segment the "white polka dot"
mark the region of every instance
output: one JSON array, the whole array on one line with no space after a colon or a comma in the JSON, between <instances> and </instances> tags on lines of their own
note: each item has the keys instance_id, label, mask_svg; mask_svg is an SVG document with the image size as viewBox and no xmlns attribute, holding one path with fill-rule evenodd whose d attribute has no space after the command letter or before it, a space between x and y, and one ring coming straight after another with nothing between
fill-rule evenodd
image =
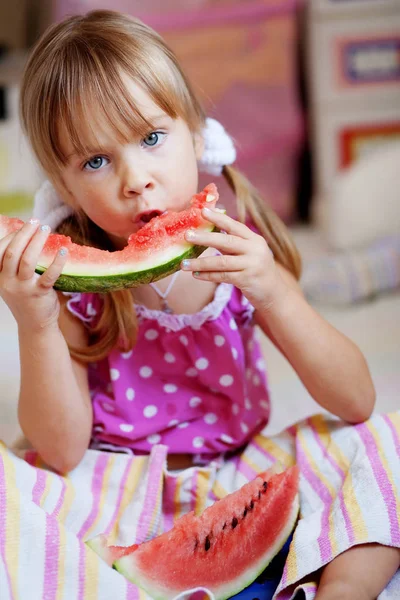
<instances>
[{"instance_id":1,"label":"white polka dot","mask_svg":"<svg viewBox=\"0 0 400 600\"><path fill-rule=\"evenodd\" d=\"M112 413L115 410L114 405L111 404L107 402L102 402L102 405L105 411Z\"/></svg>"},{"instance_id":2,"label":"white polka dot","mask_svg":"<svg viewBox=\"0 0 400 600\"><path fill-rule=\"evenodd\" d=\"M204 416L204 420L207 424L211 425L216 423L218 419L217 415L216 415L213 413L208 413Z\"/></svg>"},{"instance_id":3,"label":"white polka dot","mask_svg":"<svg viewBox=\"0 0 400 600\"><path fill-rule=\"evenodd\" d=\"M246 377L249 381L250 378L251 380L252 372L251 368L247 368L246 371Z\"/></svg>"},{"instance_id":4,"label":"white polka dot","mask_svg":"<svg viewBox=\"0 0 400 600\"><path fill-rule=\"evenodd\" d=\"M224 336L220 335L216 335L214 338L215 345L219 347L223 346L226 340L225 340Z\"/></svg>"},{"instance_id":5,"label":"white polka dot","mask_svg":"<svg viewBox=\"0 0 400 600\"><path fill-rule=\"evenodd\" d=\"M156 444L160 442L161 438L162 437L158 434L152 434L147 437L147 441L151 444Z\"/></svg>"},{"instance_id":6,"label":"white polka dot","mask_svg":"<svg viewBox=\"0 0 400 600\"><path fill-rule=\"evenodd\" d=\"M264 371L265 369L265 364L263 359L262 358L258 358L256 362L256 366L258 370Z\"/></svg>"},{"instance_id":7,"label":"white polka dot","mask_svg":"<svg viewBox=\"0 0 400 600\"><path fill-rule=\"evenodd\" d=\"M199 397L192 397L189 402L189 405L194 408L195 407L199 406L202 402L202 399Z\"/></svg>"},{"instance_id":8,"label":"white polka dot","mask_svg":"<svg viewBox=\"0 0 400 600\"><path fill-rule=\"evenodd\" d=\"M193 377L197 376L198 372L194 367L192 367L187 369L185 374L189 377Z\"/></svg>"},{"instance_id":9,"label":"white polka dot","mask_svg":"<svg viewBox=\"0 0 400 600\"><path fill-rule=\"evenodd\" d=\"M234 380L233 376L229 374L224 374L226 375L221 376L219 380L220 384L225 387L229 387L232 384Z\"/></svg>"},{"instance_id":10,"label":"white polka dot","mask_svg":"<svg viewBox=\"0 0 400 600\"><path fill-rule=\"evenodd\" d=\"M96 427L95 425L93 429L94 431L94 432L98 433L102 433L104 431L104 427L101 425L96 425Z\"/></svg>"},{"instance_id":11,"label":"white polka dot","mask_svg":"<svg viewBox=\"0 0 400 600\"><path fill-rule=\"evenodd\" d=\"M145 407L143 413L145 417L150 418L154 416L158 413L158 408L154 405L149 405Z\"/></svg>"},{"instance_id":12,"label":"white polka dot","mask_svg":"<svg viewBox=\"0 0 400 600\"><path fill-rule=\"evenodd\" d=\"M130 351L129 351L125 353L121 353L121 357L124 359L128 359L132 356L133 352L131 349Z\"/></svg>"},{"instance_id":13,"label":"white polka dot","mask_svg":"<svg viewBox=\"0 0 400 600\"><path fill-rule=\"evenodd\" d=\"M172 427L176 426L179 422L177 419L173 419L168 423L168 427Z\"/></svg>"},{"instance_id":14,"label":"white polka dot","mask_svg":"<svg viewBox=\"0 0 400 600\"><path fill-rule=\"evenodd\" d=\"M124 423L119 425L120 429L124 432L128 432L126 433L133 431L134 427L132 424L128 424Z\"/></svg>"},{"instance_id":15,"label":"white polka dot","mask_svg":"<svg viewBox=\"0 0 400 600\"><path fill-rule=\"evenodd\" d=\"M94 308L91 302L90 301L87 305L87 312L88 316L95 316L97 315L97 311Z\"/></svg>"},{"instance_id":16,"label":"white polka dot","mask_svg":"<svg viewBox=\"0 0 400 600\"><path fill-rule=\"evenodd\" d=\"M242 422L241 421L240 426L241 428L243 433L248 433L249 429L248 425L246 423Z\"/></svg>"},{"instance_id":17,"label":"white polka dot","mask_svg":"<svg viewBox=\"0 0 400 600\"><path fill-rule=\"evenodd\" d=\"M144 378L150 378L153 372L152 368L148 366L144 366L140 368L139 372L140 376Z\"/></svg>"},{"instance_id":18,"label":"white polka dot","mask_svg":"<svg viewBox=\"0 0 400 600\"><path fill-rule=\"evenodd\" d=\"M267 410L269 409L269 402L265 400L261 400L259 404L260 404L261 407Z\"/></svg>"},{"instance_id":19,"label":"white polka dot","mask_svg":"<svg viewBox=\"0 0 400 600\"><path fill-rule=\"evenodd\" d=\"M126 391L126 398L130 401L132 401L135 397L135 392L133 388L128 388Z\"/></svg>"},{"instance_id":20,"label":"white polka dot","mask_svg":"<svg viewBox=\"0 0 400 600\"><path fill-rule=\"evenodd\" d=\"M238 415L240 411L239 406L239 405L235 403L235 404L232 405L232 410L233 414Z\"/></svg>"},{"instance_id":21,"label":"white polka dot","mask_svg":"<svg viewBox=\"0 0 400 600\"><path fill-rule=\"evenodd\" d=\"M233 319L235 318L231 318L229 324L230 328L233 330L237 330L237 325L235 320Z\"/></svg>"},{"instance_id":22,"label":"white polka dot","mask_svg":"<svg viewBox=\"0 0 400 600\"><path fill-rule=\"evenodd\" d=\"M189 341L188 340L187 336L185 335L181 335L179 338L179 339L183 345L188 346Z\"/></svg>"},{"instance_id":23,"label":"white polka dot","mask_svg":"<svg viewBox=\"0 0 400 600\"><path fill-rule=\"evenodd\" d=\"M233 347L232 350L232 354L234 359L236 360L238 357L238 351L237 349Z\"/></svg>"},{"instance_id":24,"label":"white polka dot","mask_svg":"<svg viewBox=\"0 0 400 600\"><path fill-rule=\"evenodd\" d=\"M209 360L203 357L198 359L197 359L195 364L198 370L205 370L209 365Z\"/></svg>"},{"instance_id":25,"label":"white polka dot","mask_svg":"<svg viewBox=\"0 0 400 600\"><path fill-rule=\"evenodd\" d=\"M252 404L250 400L248 399L250 398L245 398L245 406L247 410L251 410L252 408Z\"/></svg>"},{"instance_id":26,"label":"white polka dot","mask_svg":"<svg viewBox=\"0 0 400 600\"><path fill-rule=\"evenodd\" d=\"M196 448L201 448L204 444L204 438L203 438L199 436L193 439L193 446Z\"/></svg>"},{"instance_id":27,"label":"white polka dot","mask_svg":"<svg viewBox=\"0 0 400 600\"><path fill-rule=\"evenodd\" d=\"M178 427L178 428L182 429L188 427L189 423L187 422L183 422L179 424Z\"/></svg>"},{"instance_id":28,"label":"white polka dot","mask_svg":"<svg viewBox=\"0 0 400 600\"><path fill-rule=\"evenodd\" d=\"M159 334L158 333L155 329L148 329L145 333L144 335L147 340L152 341L158 338Z\"/></svg>"},{"instance_id":29,"label":"white polka dot","mask_svg":"<svg viewBox=\"0 0 400 600\"><path fill-rule=\"evenodd\" d=\"M233 441L232 437L226 434L221 434L220 438L221 440L222 441L229 444L233 443Z\"/></svg>"},{"instance_id":30,"label":"white polka dot","mask_svg":"<svg viewBox=\"0 0 400 600\"><path fill-rule=\"evenodd\" d=\"M115 381L119 379L120 375L120 373L118 369L112 368L110 370L110 376L112 381Z\"/></svg>"},{"instance_id":31,"label":"white polka dot","mask_svg":"<svg viewBox=\"0 0 400 600\"><path fill-rule=\"evenodd\" d=\"M163 388L166 393L173 393L177 391L178 389L178 387L176 385L172 384L165 384Z\"/></svg>"},{"instance_id":32,"label":"white polka dot","mask_svg":"<svg viewBox=\"0 0 400 600\"><path fill-rule=\"evenodd\" d=\"M256 373L253 377L253 384L257 386L260 384L260 378Z\"/></svg>"},{"instance_id":33,"label":"white polka dot","mask_svg":"<svg viewBox=\"0 0 400 600\"><path fill-rule=\"evenodd\" d=\"M172 353L168 352L164 355L164 360L169 363L174 363L176 360L175 356Z\"/></svg>"}]
</instances>

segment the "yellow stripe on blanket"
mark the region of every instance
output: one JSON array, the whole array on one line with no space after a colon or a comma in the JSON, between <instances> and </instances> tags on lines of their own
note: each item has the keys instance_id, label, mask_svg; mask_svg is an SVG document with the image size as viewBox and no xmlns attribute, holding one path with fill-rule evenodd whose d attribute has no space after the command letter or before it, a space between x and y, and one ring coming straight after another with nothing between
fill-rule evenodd
<instances>
[{"instance_id":1,"label":"yellow stripe on blanket","mask_svg":"<svg viewBox=\"0 0 400 600\"><path fill-rule=\"evenodd\" d=\"M356 496L354 491L354 487L350 470L350 463L348 459L337 444L329 431L326 419L321 415L317 415L311 419L313 425L322 443L333 460L346 475L342 487L343 498L345 499L346 507L355 535L355 541L364 541L367 537L367 528Z\"/></svg>"},{"instance_id":2,"label":"yellow stripe on blanket","mask_svg":"<svg viewBox=\"0 0 400 600\"><path fill-rule=\"evenodd\" d=\"M19 503L22 501L20 493L16 486L15 467L14 461L4 443L0 441L0 451L3 460L5 480L5 489L6 511L5 517L6 521L5 526L5 537L4 544L6 564L6 568L10 574L12 593L13 598L18 598L18 578L19 556L20 522L20 508Z\"/></svg>"}]
</instances>

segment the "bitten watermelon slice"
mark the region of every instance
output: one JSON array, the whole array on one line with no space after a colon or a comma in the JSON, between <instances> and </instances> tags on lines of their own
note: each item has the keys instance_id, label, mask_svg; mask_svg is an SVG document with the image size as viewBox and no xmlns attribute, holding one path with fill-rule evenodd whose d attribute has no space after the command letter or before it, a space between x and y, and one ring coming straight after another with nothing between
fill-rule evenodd
<instances>
[{"instance_id":1,"label":"bitten watermelon slice","mask_svg":"<svg viewBox=\"0 0 400 600\"><path fill-rule=\"evenodd\" d=\"M74 244L69 237L57 234L50 234L35 271L40 274L50 265L59 249L64 246L68 248L68 260L54 287L60 291L101 292L133 287L158 280L178 270L183 259L199 256L206 248L193 245L185 241L184 234L190 228L211 231L215 228L200 215L203 206L214 207L218 199L218 192L215 184L209 184L202 192L193 196L190 207L180 212L169 212L153 218L129 238L127 246L123 250L112 252L100 250L92 247ZM0 215L0 239L12 232L19 230L23 224L21 220Z\"/></svg>"},{"instance_id":2,"label":"bitten watermelon slice","mask_svg":"<svg viewBox=\"0 0 400 600\"><path fill-rule=\"evenodd\" d=\"M294 466L279 474L263 473L237 491L217 502L197 517L191 512L179 519L171 530L147 542L127 548L113 546L107 547L103 535L88 543L109 564L114 562L114 567L130 580L146 591L154 600L170 600L184 591L196 588L205 588L214 594L216 600L224 600L238 593L252 583L282 548L295 524L299 510L298 491L298 468Z\"/></svg>"}]
</instances>

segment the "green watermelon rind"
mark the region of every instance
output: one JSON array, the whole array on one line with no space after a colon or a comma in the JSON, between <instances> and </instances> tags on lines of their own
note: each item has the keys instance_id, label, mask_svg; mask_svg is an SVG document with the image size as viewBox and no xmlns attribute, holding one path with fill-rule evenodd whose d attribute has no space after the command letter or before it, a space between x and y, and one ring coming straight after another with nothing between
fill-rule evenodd
<instances>
[{"instance_id":1,"label":"green watermelon rind","mask_svg":"<svg viewBox=\"0 0 400 600\"><path fill-rule=\"evenodd\" d=\"M232 580L232 587L228 588L228 584L224 584L223 595L219 594L217 590L212 590L216 600L226 600L237 594L253 583L258 576L266 569L276 555L280 552L294 528L297 521L299 510L299 497L297 493L292 502L292 506L285 525L282 529L274 544L259 560L252 569L249 569L239 578ZM185 590L179 590L171 591L168 595L158 593L159 588L144 584L143 575L139 578L135 577L132 573L132 571L125 568L125 563L131 567L131 557L127 556L114 562L113 567L117 571L148 594L155 600L171 600L176 596ZM197 587L203 587L207 588L207 582L199 582Z\"/></svg>"},{"instance_id":2,"label":"green watermelon rind","mask_svg":"<svg viewBox=\"0 0 400 600\"><path fill-rule=\"evenodd\" d=\"M57 290L65 292L79 292L83 293L88 292L104 293L117 290L135 287L157 281L179 270L181 261L185 259L196 258L206 250L206 247L194 245L190 247L187 251L178 254L171 260L165 263L156 265L155 267L135 272L132 266L132 271L108 276L97 274L92 276L88 275L61 275L57 280L54 287ZM42 274L46 269L42 267L38 266L35 270L37 274Z\"/></svg>"}]
</instances>

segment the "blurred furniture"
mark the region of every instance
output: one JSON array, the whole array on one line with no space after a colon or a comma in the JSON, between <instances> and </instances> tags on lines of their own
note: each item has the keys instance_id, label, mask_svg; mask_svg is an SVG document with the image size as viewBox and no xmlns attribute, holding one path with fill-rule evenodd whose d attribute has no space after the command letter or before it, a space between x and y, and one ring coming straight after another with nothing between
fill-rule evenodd
<instances>
[{"instance_id":1,"label":"blurred furniture","mask_svg":"<svg viewBox=\"0 0 400 600\"><path fill-rule=\"evenodd\" d=\"M337 173L367 154L375 151L378 147L400 139L400 0L310 0L308 14L308 74L312 127L312 144L316 197L315 213L318 222L323 223L326 205L331 199L330 193Z\"/></svg>"}]
</instances>

